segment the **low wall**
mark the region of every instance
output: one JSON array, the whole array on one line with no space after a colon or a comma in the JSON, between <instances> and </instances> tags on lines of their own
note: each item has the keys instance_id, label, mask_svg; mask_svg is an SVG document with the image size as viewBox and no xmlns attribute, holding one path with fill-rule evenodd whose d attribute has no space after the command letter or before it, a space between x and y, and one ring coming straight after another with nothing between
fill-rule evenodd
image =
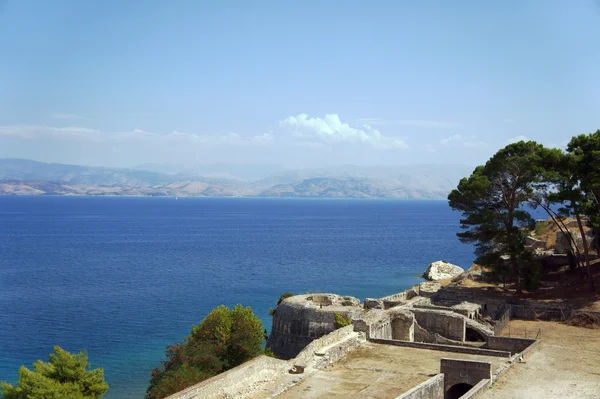
<instances>
[{"instance_id":1,"label":"low wall","mask_svg":"<svg viewBox=\"0 0 600 399\"><path fill-rule=\"evenodd\" d=\"M507 351L512 353L516 353L521 352L536 342L536 339L516 338L508 337L489 336L487 339L487 348L494 350L498 350Z\"/></svg>"},{"instance_id":2,"label":"low wall","mask_svg":"<svg viewBox=\"0 0 600 399\"><path fill-rule=\"evenodd\" d=\"M549 303L551 304L529 301L512 301L509 303L511 311L511 318L527 320L541 320L564 321L569 317L572 311L571 307L567 305L557 304Z\"/></svg>"},{"instance_id":3,"label":"low wall","mask_svg":"<svg viewBox=\"0 0 600 399\"><path fill-rule=\"evenodd\" d=\"M487 356L503 357L507 358L511 356L511 353L507 351L488 349L475 348L467 346L459 346L440 344L428 343L412 342L395 340L381 339L370 339L369 341L373 343L421 349L425 349L449 352L468 354Z\"/></svg>"},{"instance_id":4,"label":"low wall","mask_svg":"<svg viewBox=\"0 0 600 399\"><path fill-rule=\"evenodd\" d=\"M395 399L444 399L444 374L438 374L437 375L416 386L410 390L399 396Z\"/></svg>"},{"instance_id":5,"label":"low wall","mask_svg":"<svg viewBox=\"0 0 600 399\"><path fill-rule=\"evenodd\" d=\"M461 399L473 399L478 398L483 396L487 390L491 385L491 380L489 379L484 379L477 383L476 385L460 398Z\"/></svg>"},{"instance_id":6,"label":"low wall","mask_svg":"<svg viewBox=\"0 0 600 399\"><path fill-rule=\"evenodd\" d=\"M183 390L166 398L167 399L220 399L227 397L243 398L253 393L247 391L251 385L255 389L260 389L261 384L267 389L276 378L288 372L289 368L289 362L265 356L260 356L232 369Z\"/></svg>"}]
</instances>

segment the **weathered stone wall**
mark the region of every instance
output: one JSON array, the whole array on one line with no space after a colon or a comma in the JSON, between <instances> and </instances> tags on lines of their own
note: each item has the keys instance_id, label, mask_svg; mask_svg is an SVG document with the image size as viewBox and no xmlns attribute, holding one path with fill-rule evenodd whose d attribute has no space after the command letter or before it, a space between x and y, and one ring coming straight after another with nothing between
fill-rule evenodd
<instances>
[{"instance_id":1,"label":"weathered stone wall","mask_svg":"<svg viewBox=\"0 0 600 399\"><path fill-rule=\"evenodd\" d=\"M559 304L549 304L530 301L509 301L511 312L511 318L527 320L552 320L565 321L570 315L572 310L570 306Z\"/></svg>"},{"instance_id":2,"label":"weathered stone wall","mask_svg":"<svg viewBox=\"0 0 600 399\"><path fill-rule=\"evenodd\" d=\"M315 353L348 337L354 333L354 327L351 325L336 330L320 338L314 340L301 350L297 356L292 360L296 364L309 366Z\"/></svg>"},{"instance_id":3,"label":"weathered stone wall","mask_svg":"<svg viewBox=\"0 0 600 399\"><path fill-rule=\"evenodd\" d=\"M271 333L268 340L267 345L279 358L288 359L295 357L299 352L315 339L325 335L335 330L335 316L333 312L321 312L315 308L295 306L284 301L277 308L273 318L273 323Z\"/></svg>"},{"instance_id":4,"label":"weathered stone wall","mask_svg":"<svg viewBox=\"0 0 600 399\"><path fill-rule=\"evenodd\" d=\"M398 340L409 341L414 341L414 329L415 323L414 316L411 314L398 313L393 316L391 324L392 332L392 339Z\"/></svg>"},{"instance_id":5,"label":"weathered stone wall","mask_svg":"<svg viewBox=\"0 0 600 399\"><path fill-rule=\"evenodd\" d=\"M389 318L380 321L369 326L369 332L368 337L371 338L392 339L392 326L391 321Z\"/></svg>"},{"instance_id":6,"label":"weathered stone wall","mask_svg":"<svg viewBox=\"0 0 600 399\"><path fill-rule=\"evenodd\" d=\"M437 374L437 375L427 380L401 395L395 399L444 399L444 374Z\"/></svg>"},{"instance_id":7,"label":"weathered stone wall","mask_svg":"<svg viewBox=\"0 0 600 399\"><path fill-rule=\"evenodd\" d=\"M507 305L504 310L505 311L501 312L499 316L494 325L494 335L499 335L506 325L510 322L511 310L509 306Z\"/></svg>"},{"instance_id":8,"label":"weathered stone wall","mask_svg":"<svg viewBox=\"0 0 600 399\"><path fill-rule=\"evenodd\" d=\"M445 393L456 384L469 384L472 388L480 382L480 381L485 379L492 380L492 363L442 358L441 361L441 365L440 369L444 376Z\"/></svg>"},{"instance_id":9,"label":"weathered stone wall","mask_svg":"<svg viewBox=\"0 0 600 399\"><path fill-rule=\"evenodd\" d=\"M463 341L465 340L465 335L466 319L462 316L445 311L440 311L415 309L411 309L418 324L424 329L431 333L436 333L444 337L452 340Z\"/></svg>"},{"instance_id":10,"label":"weathered stone wall","mask_svg":"<svg viewBox=\"0 0 600 399\"><path fill-rule=\"evenodd\" d=\"M369 341L374 343L413 348L434 350L448 352L468 354L509 358L512 354L507 351L484 349L462 345L463 346L458 345L440 344L433 343L411 342L394 340L378 339L371 339Z\"/></svg>"},{"instance_id":11,"label":"weathered stone wall","mask_svg":"<svg viewBox=\"0 0 600 399\"><path fill-rule=\"evenodd\" d=\"M537 341L534 339L517 338L489 336L487 339L487 348L495 350L510 351L508 352L516 353L521 352Z\"/></svg>"}]
</instances>

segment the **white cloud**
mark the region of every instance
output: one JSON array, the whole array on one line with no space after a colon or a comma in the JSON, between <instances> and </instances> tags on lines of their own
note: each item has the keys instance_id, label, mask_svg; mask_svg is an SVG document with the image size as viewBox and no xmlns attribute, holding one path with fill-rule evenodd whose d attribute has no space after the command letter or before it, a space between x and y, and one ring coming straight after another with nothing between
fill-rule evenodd
<instances>
[{"instance_id":1,"label":"white cloud","mask_svg":"<svg viewBox=\"0 0 600 399\"><path fill-rule=\"evenodd\" d=\"M53 119L63 120L78 119L82 117L80 116L75 114L63 113L51 113L53 114L49 114L48 116Z\"/></svg>"},{"instance_id":2,"label":"white cloud","mask_svg":"<svg viewBox=\"0 0 600 399\"><path fill-rule=\"evenodd\" d=\"M523 135L521 135L511 138L510 138L506 141L510 144L515 143L522 141L528 141L528 139L527 137Z\"/></svg>"},{"instance_id":3,"label":"white cloud","mask_svg":"<svg viewBox=\"0 0 600 399\"><path fill-rule=\"evenodd\" d=\"M328 114L323 118L312 118L305 114L300 114L296 116L291 116L281 121L279 125L292 128L294 136L298 138L311 139L316 139L330 143L343 143L368 144L378 149L391 148L396 148L405 149L409 147L403 140L382 135L380 131L371 127L371 125L365 123L358 127L354 127L342 122L337 114Z\"/></svg>"},{"instance_id":4,"label":"white cloud","mask_svg":"<svg viewBox=\"0 0 600 399\"><path fill-rule=\"evenodd\" d=\"M459 129L464 127L463 125L457 122L440 120L387 120L380 118L360 118L355 120L360 123L367 123L371 125L400 125L416 127L420 128L443 129Z\"/></svg>"},{"instance_id":5,"label":"white cloud","mask_svg":"<svg viewBox=\"0 0 600 399\"><path fill-rule=\"evenodd\" d=\"M459 134L455 134L439 141L443 146L458 145L468 148L474 148L481 147L485 146L485 143L481 141L474 135L470 136L466 136Z\"/></svg>"}]
</instances>

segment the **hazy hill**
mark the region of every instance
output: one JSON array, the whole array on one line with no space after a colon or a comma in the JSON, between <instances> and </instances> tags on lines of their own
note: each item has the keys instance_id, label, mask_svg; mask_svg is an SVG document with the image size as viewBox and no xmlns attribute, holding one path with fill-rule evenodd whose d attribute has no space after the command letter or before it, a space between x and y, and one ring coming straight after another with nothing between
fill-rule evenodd
<instances>
[{"instance_id":1,"label":"hazy hill","mask_svg":"<svg viewBox=\"0 0 600 399\"><path fill-rule=\"evenodd\" d=\"M153 196L238 196L285 197L368 198L443 199L455 187L460 178L468 175L473 168L456 165L426 165L404 166L395 168L347 166L333 168L279 171L250 183L244 181L218 176L227 176L241 165L232 166L225 164L221 170L218 165L204 166L209 176L204 176L193 171L174 173L175 169L168 173L158 172L157 169L168 170L157 166L147 165L155 170L91 167L40 162L20 159L0 159L0 194L19 195L130 195ZM269 165L260 165L255 169L249 171L246 176L260 176L259 171L267 172L277 167Z\"/></svg>"}]
</instances>

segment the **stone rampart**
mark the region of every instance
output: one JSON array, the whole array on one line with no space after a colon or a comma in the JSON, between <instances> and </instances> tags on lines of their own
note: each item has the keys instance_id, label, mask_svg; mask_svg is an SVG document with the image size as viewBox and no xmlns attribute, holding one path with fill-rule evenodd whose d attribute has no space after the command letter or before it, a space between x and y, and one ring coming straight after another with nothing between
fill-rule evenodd
<instances>
[{"instance_id":1,"label":"stone rampart","mask_svg":"<svg viewBox=\"0 0 600 399\"><path fill-rule=\"evenodd\" d=\"M401 395L395 399L444 399L444 374L437 374L437 375L429 379L418 385Z\"/></svg>"},{"instance_id":2,"label":"stone rampart","mask_svg":"<svg viewBox=\"0 0 600 399\"><path fill-rule=\"evenodd\" d=\"M294 357L311 342L316 339L335 331L337 326L335 317L336 313L352 317L362 313L363 309L354 304L350 306L342 306L341 302L353 302L346 299L352 297L344 297L334 294L314 294L309 295L299 295L288 298L279 304L274 313L271 333L267 342L267 347L271 349L278 358L289 359Z\"/></svg>"}]
</instances>

